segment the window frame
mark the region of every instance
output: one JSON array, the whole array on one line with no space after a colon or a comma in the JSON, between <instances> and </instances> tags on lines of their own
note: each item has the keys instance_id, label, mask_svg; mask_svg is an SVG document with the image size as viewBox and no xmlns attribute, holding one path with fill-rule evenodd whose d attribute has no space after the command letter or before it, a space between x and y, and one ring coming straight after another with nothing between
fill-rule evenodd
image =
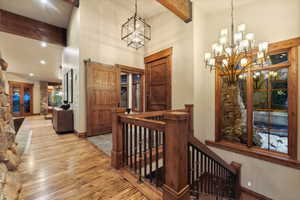
<instances>
[{"instance_id":1,"label":"window frame","mask_svg":"<svg viewBox=\"0 0 300 200\"><path fill-rule=\"evenodd\" d=\"M224 74L216 70L215 75L215 141L206 141L206 144L215 147L234 152L239 153L260 159L292 167L300 168L300 163L297 156L298 149L297 116L298 86L298 46L300 46L300 38L296 38L294 39L288 40L270 44L269 54L273 54L285 52L288 52L288 62L263 67L257 66L249 69L245 72L247 75L246 85L247 91L247 131L248 141L247 145L233 142L222 139L221 124L221 108L222 104L221 99L221 78ZM288 94L294 94L292 95L288 95L288 154L263 149L252 145L253 143L253 118L254 120L253 111L254 110L253 103L253 82L252 73L256 71L269 70L281 69L284 68L288 68ZM256 51L252 52L256 54Z\"/></svg>"}]
</instances>

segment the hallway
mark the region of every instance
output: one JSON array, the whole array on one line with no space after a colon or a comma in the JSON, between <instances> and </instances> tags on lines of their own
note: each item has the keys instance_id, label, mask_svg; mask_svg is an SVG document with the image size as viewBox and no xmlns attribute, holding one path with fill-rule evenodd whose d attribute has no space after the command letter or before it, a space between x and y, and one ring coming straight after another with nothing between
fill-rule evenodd
<instances>
[{"instance_id":1,"label":"hallway","mask_svg":"<svg viewBox=\"0 0 300 200\"><path fill-rule=\"evenodd\" d=\"M134 200L139 200L146 199L142 194L119 175L118 172L110 167L110 158L104 153L99 150L85 139L81 139L72 134L58 135L53 130L51 121L42 119L44 118L39 116L37 117L29 117L25 120L22 128L32 130L32 134L31 143L28 149L23 156L23 161L20 167L20 171L22 176L23 188L21 195L21 199L28 200L72 200L78 199L89 200L112 199L117 200L121 199Z\"/></svg>"}]
</instances>

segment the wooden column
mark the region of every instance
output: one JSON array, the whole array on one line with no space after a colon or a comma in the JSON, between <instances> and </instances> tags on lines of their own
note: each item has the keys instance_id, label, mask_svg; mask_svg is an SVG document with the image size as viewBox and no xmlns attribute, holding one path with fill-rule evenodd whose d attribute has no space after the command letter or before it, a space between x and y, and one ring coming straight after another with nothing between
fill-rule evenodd
<instances>
[{"instance_id":1,"label":"wooden column","mask_svg":"<svg viewBox=\"0 0 300 200\"><path fill-rule=\"evenodd\" d=\"M123 129L121 121L120 123L120 119L119 115L126 112L124 108L115 108L113 109L112 110L112 148L111 157L112 159L111 164L115 169L119 169L122 167L123 163L122 164L123 148Z\"/></svg>"},{"instance_id":2,"label":"wooden column","mask_svg":"<svg viewBox=\"0 0 300 200\"><path fill-rule=\"evenodd\" d=\"M189 192L188 175L188 160L187 155L188 145L188 113L182 112L168 112L164 114L164 118L166 122L165 137L165 183L163 187L163 200L189 200L190 198Z\"/></svg>"},{"instance_id":3,"label":"wooden column","mask_svg":"<svg viewBox=\"0 0 300 200\"><path fill-rule=\"evenodd\" d=\"M185 104L185 109L187 113L188 111L189 117L189 123L188 127L189 133L191 136L194 136L194 125L193 121L194 115L193 117L194 113L194 105L192 104Z\"/></svg>"},{"instance_id":4,"label":"wooden column","mask_svg":"<svg viewBox=\"0 0 300 200\"><path fill-rule=\"evenodd\" d=\"M236 172L235 188L235 195L236 193L235 199L238 200L240 199L241 193L241 164L240 164L236 162L232 162L231 165L233 167L234 167L237 173Z\"/></svg>"}]
</instances>

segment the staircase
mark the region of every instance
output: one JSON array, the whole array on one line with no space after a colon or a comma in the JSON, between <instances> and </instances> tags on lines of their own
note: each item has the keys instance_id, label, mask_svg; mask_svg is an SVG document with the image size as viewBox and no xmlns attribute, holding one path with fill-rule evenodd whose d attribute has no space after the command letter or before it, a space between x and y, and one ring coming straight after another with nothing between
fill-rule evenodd
<instances>
[{"instance_id":1,"label":"staircase","mask_svg":"<svg viewBox=\"0 0 300 200\"><path fill-rule=\"evenodd\" d=\"M193 136L193 109L192 105L186 105L184 109L168 111L150 112L129 115L125 114L125 110L118 108L113 111L113 137L112 166L117 169L122 169L134 175L136 182L142 185L141 190L146 189L144 193L149 199L178 200L231 200L240 198L240 165L237 163L228 164L221 158ZM148 185L159 197L153 197L147 188Z\"/></svg>"}]
</instances>

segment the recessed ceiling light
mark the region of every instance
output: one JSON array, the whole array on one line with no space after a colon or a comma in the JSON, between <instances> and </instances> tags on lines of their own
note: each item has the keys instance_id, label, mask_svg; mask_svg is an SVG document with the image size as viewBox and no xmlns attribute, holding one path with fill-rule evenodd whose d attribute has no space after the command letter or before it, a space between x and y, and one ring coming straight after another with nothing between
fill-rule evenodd
<instances>
[{"instance_id":1,"label":"recessed ceiling light","mask_svg":"<svg viewBox=\"0 0 300 200\"><path fill-rule=\"evenodd\" d=\"M35 75L33 73L29 73L29 76L33 77Z\"/></svg>"},{"instance_id":2,"label":"recessed ceiling light","mask_svg":"<svg viewBox=\"0 0 300 200\"><path fill-rule=\"evenodd\" d=\"M46 64L46 61L45 60L41 60L40 63L44 65Z\"/></svg>"},{"instance_id":3,"label":"recessed ceiling light","mask_svg":"<svg viewBox=\"0 0 300 200\"><path fill-rule=\"evenodd\" d=\"M41 42L41 47L45 47L44 48L48 46L49 45L45 42Z\"/></svg>"}]
</instances>

